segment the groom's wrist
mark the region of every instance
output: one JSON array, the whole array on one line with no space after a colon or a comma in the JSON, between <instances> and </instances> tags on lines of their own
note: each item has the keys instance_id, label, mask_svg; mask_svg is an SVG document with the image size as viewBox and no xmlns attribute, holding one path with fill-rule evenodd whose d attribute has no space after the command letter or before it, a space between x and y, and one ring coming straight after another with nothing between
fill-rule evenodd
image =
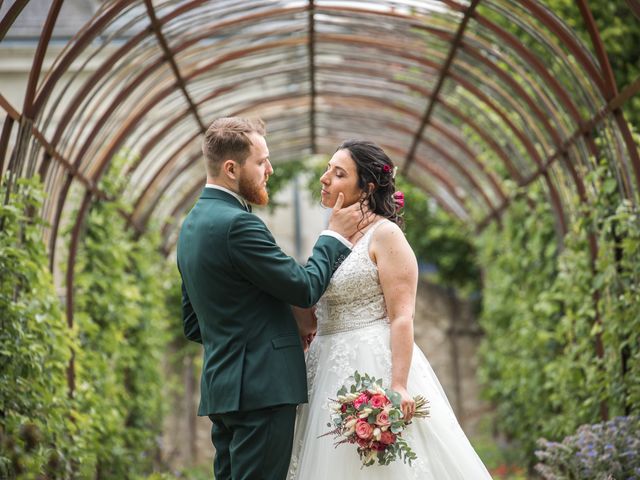
<instances>
[{"instance_id":1,"label":"groom's wrist","mask_svg":"<svg viewBox=\"0 0 640 480\"><path fill-rule=\"evenodd\" d=\"M353 244L340 234L332 230L324 230L320 233L321 237L323 235L334 237L350 249L354 248L353 247Z\"/></svg>"}]
</instances>

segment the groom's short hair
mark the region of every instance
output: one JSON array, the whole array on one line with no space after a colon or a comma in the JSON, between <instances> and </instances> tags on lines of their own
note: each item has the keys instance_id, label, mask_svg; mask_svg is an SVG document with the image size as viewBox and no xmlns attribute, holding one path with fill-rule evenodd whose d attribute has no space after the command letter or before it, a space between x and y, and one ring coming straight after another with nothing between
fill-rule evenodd
<instances>
[{"instance_id":1,"label":"groom's short hair","mask_svg":"<svg viewBox=\"0 0 640 480\"><path fill-rule=\"evenodd\" d=\"M264 136L266 132L264 122L260 119L249 119L237 117L223 117L215 120L209 127L204 136L202 147L205 160L207 174L211 176L217 176L224 160L233 159L242 165L249 155L252 143L248 135L254 132Z\"/></svg>"}]
</instances>

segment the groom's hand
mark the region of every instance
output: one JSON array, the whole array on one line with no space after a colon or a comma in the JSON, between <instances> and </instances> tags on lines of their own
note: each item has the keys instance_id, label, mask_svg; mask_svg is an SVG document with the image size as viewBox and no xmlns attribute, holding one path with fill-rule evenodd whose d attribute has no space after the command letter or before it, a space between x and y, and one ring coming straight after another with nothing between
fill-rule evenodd
<instances>
[{"instance_id":1,"label":"groom's hand","mask_svg":"<svg viewBox=\"0 0 640 480\"><path fill-rule=\"evenodd\" d=\"M302 339L303 346L304 352L307 352L316 334L317 333L313 332L304 337L301 337Z\"/></svg>"},{"instance_id":2,"label":"groom's hand","mask_svg":"<svg viewBox=\"0 0 640 480\"><path fill-rule=\"evenodd\" d=\"M365 229L374 218L375 216L369 209L367 204L362 204L358 201L352 205L343 208L344 198L344 194L340 192L333 208L333 212L329 221L328 229L336 232L346 238L352 237L357 231Z\"/></svg>"}]
</instances>

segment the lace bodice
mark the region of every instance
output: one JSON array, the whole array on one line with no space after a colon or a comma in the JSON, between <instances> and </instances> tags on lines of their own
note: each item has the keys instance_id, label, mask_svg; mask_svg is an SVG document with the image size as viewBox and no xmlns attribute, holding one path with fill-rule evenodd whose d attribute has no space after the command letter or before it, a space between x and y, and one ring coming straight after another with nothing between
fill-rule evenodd
<instances>
[{"instance_id":1,"label":"lace bodice","mask_svg":"<svg viewBox=\"0 0 640 480\"><path fill-rule=\"evenodd\" d=\"M318 319L318 335L325 335L352 330L380 323L388 323L387 311L379 279L377 266L373 262L369 255L369 248L370 240L375 229L388 220L384 219L370 227L363 237L356 244L350 254L335 272L326 291L317 304L316 314Z\"/></svg>"}]
</instances>

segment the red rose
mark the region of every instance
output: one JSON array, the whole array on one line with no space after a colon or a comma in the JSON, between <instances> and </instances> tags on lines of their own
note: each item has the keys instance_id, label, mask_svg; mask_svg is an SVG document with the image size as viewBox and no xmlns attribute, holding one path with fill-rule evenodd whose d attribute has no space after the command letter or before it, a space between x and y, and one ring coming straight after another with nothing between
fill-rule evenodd
<instances>
[{"instance_id":1,"label":"red rose","mask_svg":"<svg viewBox=\"0 0 640 480\"><path fill-rule=\"evenodd\" d=\"M369 396L366 392L361 394L360 395L353 403L355 408L357 409L363 404L368 402L370 397Z\"/></svg>"},{"instance_id":2,"label":"red rose","mask_svg":"<svg viewBox=\"0 0 640 480\"><path fill-rule=\"evenodd\" d=\"M346 404L342 404L341 407L341 412L344 413L345 413L347 409L347 405Z\"/></svg>"},{"instance_id":3,"label":"red rose","mask_svg":"<svg viewBox=\"0 0 640 480\"><path fill-rule=\"evenodd\" d=\"M386 396L380 394L376 394L371 397L371 407L374 408L382 408L389 402Z\"/></svg>"},{"instance_id":4,"label":"red rose","mask_svg":"<svg viewBox=\"0 0 640 480\"><path fill-rule=\"evenodd\" d=\"M364 440L368 440L372 437L373 433L373 428L365 419L360 419L356 425L356 434L359 438Z\"/></svg>"},{"instance_id":5,"label":"red rose","mask_svg":"<svg viewBox=\"0 0 640 480\"><path fill-rule=\"evenodd\" d=\"M380 442L381 443L385 445L390 445L396 442L396 435L389 431L385 431L381 433Z\"/></svg>"}]
</instances>

